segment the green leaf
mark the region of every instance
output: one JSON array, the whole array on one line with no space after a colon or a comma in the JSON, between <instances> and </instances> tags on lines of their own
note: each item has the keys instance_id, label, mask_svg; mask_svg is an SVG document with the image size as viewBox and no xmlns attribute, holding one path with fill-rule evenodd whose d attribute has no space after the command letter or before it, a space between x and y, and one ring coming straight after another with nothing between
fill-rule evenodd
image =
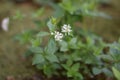
<instances>
[{"instance_id":1,"label":"green leaf","mask_svg":"<svg viewBox=\"0 0 120 80\"><path fill-rule=\"evenodd\" d=\"M44 11L44 8L41 8L39 9L34 13L32 15L33 18L36 18L42 15L43 15Z\"/></svg>"},{"instance_id":2,"label":"green leaf","mask_svg":"<svg viewBox=\"0 0 120 80\"><path fill-rule=\"evenodd\" d=\"M102 71L105 75L109 77L113 77L113 74L111 70L107 68L103 68Z\"/></svg>"},{"instance_id":3,"label":"green leaf","mask_svg":"<svg viewBox=\"0 0 120 80\"><path fill-rule=\"evenodd\" d=\"M18 19L22 20L25 16L22 12L21 14L21 11L17 10L15 14L15 16L13 16L13 19Z\"/></svg>"},{"instance_id":4,"label":"green leaf","mask_svg":"<svg viewBox=\"0 0 120 80\"><path fill-rule=\"evenodd\" d=\"M90 36L86 37L87 43L89 46L94 45L95 41L90 37L88 37Z\"/></svg>"},{"instance_id":5,"label":"green leaf","mask_svg":"<svg viewBox=\"0 0 120 80\"><path fill-rule=\"evenodd\" d=\"M71 59L74 61L81 61L81 57L79 56L80 52L79 51L75 51L72 55L71 53Z\"/></svg>"},{"instance_id":6,"label":"green leaf","mask_svg":"<svg viewBox=\"0 0 120 80\"><path fill-rule=\"evenodd\" d=\"M23 31L22 34L19 35L15 37L15 39L20 41L21 44L24 44L29 42L32 38L32 36L33 32L30 30L25 30L27 31Z\"/></svg>"},{"instance_id":7,"label":"green leaf","mask_svg":"<svg viewBox=\"0 0 120 80\"><path fill-rule=\"evenodd\" d=\"M37 36L37 37L41 37L48 36L50 34L47 32L42 31L38 33Z\"/></svg>"},{"instance_id":8,"label":"green leaf","mask_svg":"<svg viewBox=\"0 0 120 80\"><path fill-rule=\"evenodd\" d=\"M51 62L58 62L58 59L56 55L52 54L48 54L44 57L47 57L45 58Z\"/></svg>"},{"instance_id":9,"label":"green leaf","mask_svg":"<svg viewBox=\"0 0 120 80\"><path fill-rule=\"evenodd\" d=\"M69 77L78 77L80 73L79 72L80 65L81 64L77 63L75 64L70 68L68 68L67 75Z\"/></svg>"},{"instance_id":10,"label":"green leaf","mask_svg":"<svg viewBox=\"0 0 120 80\"><path fill-rule=\"evenodd\" d=\"M77 38L72 38L69 43L69 47L75 49L77 48L77 43L76 45L77 41Z\"/></svg>"},{"instance_id":11,"label":"green leaf","mask_svg":"<svg viewBox=\"0 0 120 80\"><path fill-rule=\"evenodd\" d=\"M33 39L31 40L32 46L32 47L36 47L40 46L41 42L41 39L37 38L38 39Z\"/></svg>"},{"instance_id":12,"label":"green leaf","mask_svg":"<svg viewBox=\"0 0 120 80\"><path fill-rule=\"evenodd\" d=\"M76 76L80 79L79 80L83 80L83 77L81 73L78 73ZM77 80L79 79L77 79L75 79Z\"/></svg>"},{"instance_id":13,"label":"green leaf","mask_svg":"<svg viewBox=\"0 0 120 80\"><path fill-rule=\"evenodd\" d=\"M46 73L47 77L51 77L54 73L55 72L54 67L53 69L51 65L44 65L43 67L43 71L45 75Z\"/></svg>"},{"instance_id":14,"label":"green leaf","mask_svg":"<svg viewBox=\"0 0 120 80\"><path fill-rule=\"evenodd\" d=\"M55 18L56 17L59 18L64 16L64 12L65 13L63 9L59 6L56 4L55 6L55 10L53 14Z\"/></svg>"},{"instance_id":15,"label":"green leaf","mask_svg":"<svg viewBox=\"0 0 120 80\"><path fill-rule=\"evenodd\" d=\"M45 60L43 56L44 55L39 54L35 54L33 58L32 66L33 65L39 64L44 62Z\"/></svg>"},{"instance_id":16,"label":"green leaf","mask_svg":"<svg viewBox=\"0 0 120 80\"><path fill-rule=\"evenodd\" d=\"M76 44L77 40L77 38L72 38L69 43L72 44L70 45Z\"/></svg>"},{"instance_id":17,"label":"green leaf","mask_svg":"<svg viewBox=\"0 0 120 80\"><path fill-rule=\"evenodd\" d=\"M49 20L47 24L48 27L50 31L51 32L55 31L55 26L52 22L52 20Z\"/></svg>"},{"instance_id":18,"label":"green leaf","mask_svg":"<svg viewBox=\"0 0 120 80\"><path fill-rule=\"evenodd\" d=\"M74 62L70 59L68 59L66 63L66 64L69 68L73 63Z\"/></svg>"},{"instance_id":19,"label":"green leaf","mask_svg":"<svg viewBox=\"0 0 120 80\"><path fill-rule=\"evenodd\" d=\"M75 1L69 0L63 0L62 3L59 4L61 8L62 8L67 11L71 14L72 14L80 8L80 3L79 5L77 4L81 2L78 1L80 0Z\"/></svg>"},{"instance_id":20,"label":"green leaf","mask_svg":"<svg viewBox=\"0 0 120 80\"><path fill-rule=\"evenodd\" d=\"M81 64L78 63L74 64L71 68L71 70L75 71L79 71L80 65Z\"/></svg>"},{"instance_id":21,"label":"green leaf","mask_svg":"<svg viewBox=\"0 0 120 80\"><path fill-rule=\"evenodd\" d=\"M115 76L118 80L120 80L120 70L119 72L116 68L112 67L112 70Z\"/></svg>"},{"instance_id":22,"label":"green leaf","mask_svg":"<svg viewBox=\"0 0 120 80\"><path fill-rule=\"evenodd\" d=\"M55 43L54 39L51 38L48 43L48 44L45 48L46 55L47 54L54 54L57 50L56 41Z\"/></svg>"},{"instance_id":23,"label":"green leaf","mask_svg":"<svg viewBox=\"0 0 120 80\"><path fill-rule=\"evenodd\" d=\"M102 51L104 49L101 47L93 47L94 49L94 55L98 56Z\"/></svg>"},{"instance_id":24,"label":"green leaf","mask_svg":"<svg viewBox=\"0 0 120 80\"><path fill-rule=\"evenodd\" d=\"M65 68L64 69L68 70L72 68L71 67L73 63L74 62L70 59L68 59L66 63L67 64L63 64L61 65Z\"/></svg>"},{"instance_id":25,"label":"green leaf","mask_svg":"<svg viewBox=\"0 0 120 80\"><path fill-rule=\"evenodd\" d=\"M42 64L36 64L36 68L40 70L42 70L44 66L45 63L40 63Z\"/></svg>"},{"instance_id":26,"label":"green leaf","mask_svg":"<svg viewBox=\"0 0 120 80\"><path fill-rule=\"evenodd\" d=\"M62 52L68 51L68 46L67 42L63 41L61 41L60 43L59 41L60 47L60 51L64 51Z\"/></svg>"},{"instance_id":27,"label":"green leaf","mask_svg":"<svg viewBox=\"0 0 120 80\"><path fill-rule=\"evenodd\" d=\"M113 61L114 59L113 60L112 56L104 54L100 55L100 56L103 60L108 62L109 61Z\"/></svg>"},{"instance_id":28,"label":"green leaf","mask_svg":"<svg viewBox=\"0 0 120 80\"><path fill-rule=\"evenodd\" d=\"M62 64L62 66L65 70L69 70L71 68L65 64Z\"/></svg>"},{"instance_id":29,"label":"green leaf","mask_svg":"<svg viewBox=\"0 0 120 80\"><path fill-rule=\"evenodd\" d=\"M102 70L96 67L93 67L92 71L94 75L97 75L101 73L102 71Z\"/></svg>"},{"instance_id":30,"label":"green leaf","mask_svg":"<svg viewBox=\"0 0 120 80\"><path fill-rule=\"evenodd\" d=\"M63 2L59 4L63 9L68 11L72 13L73 13L72 4L70 0L69 1L67 0L64 1L64 0L63 1Z\"/></svg>"},{"instance_id":31,"label":"green leaf","mask_svg":"<svg viewBox=\"0 0 120 80\"><path fill-rule=\"evenodd\" d=\"M67 71L67 77L73 77L73 75L72 71L68 70L70 71Z\"/></svg>"},{"instance_id":32,"label":"green leaf","mask_svg":"<svg viewBox=\"0 0 120 80\"><path fill-rule=\"evenodd\" d=\"M40 47L31 47L30 50L31 52L36 53L43 53L43 49Z\"/></svg>"}]
</instances>

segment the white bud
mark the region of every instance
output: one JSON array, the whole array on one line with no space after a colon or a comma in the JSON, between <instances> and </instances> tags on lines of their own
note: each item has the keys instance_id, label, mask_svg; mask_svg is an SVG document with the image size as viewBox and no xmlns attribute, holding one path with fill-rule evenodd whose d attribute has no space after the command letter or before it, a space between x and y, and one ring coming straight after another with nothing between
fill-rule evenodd
<instances>
[{"instance_id":1,"label":"white bud","mask_svg":"<svg viewBox=\"0 0 120 80\"><path fill-rule=\"evenodd\" d=\"M66 34L67 32L68 36L72 30L71 31L71 26L69 25L64 24L62 27L62 32Z\"/></svg>"}]
</instances>

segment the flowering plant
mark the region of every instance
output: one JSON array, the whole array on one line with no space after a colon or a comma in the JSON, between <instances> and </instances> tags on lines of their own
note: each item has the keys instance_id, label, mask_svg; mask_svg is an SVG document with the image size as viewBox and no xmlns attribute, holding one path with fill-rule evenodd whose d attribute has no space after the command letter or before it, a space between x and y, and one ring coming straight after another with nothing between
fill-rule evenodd
<instances>
[{"instance_id":1,"label":"flowering plant","mask_svg":"<svg viewBox=\"0 0 120 80\"><path fill-rule=\"evenodd\" d=\"M21 34L19 39L22 43L26 42L30 43L27 55L32 55L33 58L32 63L34 65L40 70L49 78L56 76L57 77L63 77L67 79L74 80L86 80L90 79L97 80L97 75L102 75L106 76L106 78L110 77L114 77L111 69L112 69L113 65L116 69L120 70L120 39L118 42L112 43L110 44L103 41L102 38L88 31L86 31L82 29L77 25L75 25L75 22L79 21L83 21L82 20L85 15L91 15L98 16L94 13L91 13L94 8L95 4L88 0L85 0L88 2L80 5L77 3L82 1L81 0L77 0L75 3L73 0L63 0L63 2L61 2L59 7L54 5L56 10L54 14L56 14L54 16L58 18L51 18L47 23L48 30L44 30L40 28L35 31L36 30L33 30L27 31L22 34ZM39 25L43 23L41 23L35 22ZM101 80L105 80L104 76ZM91 2L90 3L90 4L87 3Z\"/></svg>"},{"instance_id":2,"label":"flowering plant","mask_svg":"<svg viewBox=\"0 0 120 80\"><path fill-rule=\"evenodd\" d=\"M95 79L95 76L101 74L103 74L110 77L113 77L113 74L111 70L112 66L116 67L118 70L120 58L120 41L117 43L110 44L103 42L101 38L91 33L85 31L81 29L74 31L73 26L68 25L64 24L62 27L58 25L60 21L58 22L56 18L52 18L52 19L49 20L47 24L49 29L48 32L44 31L41 31L36 34L32 35L33 36L28 36L30 41L31 45L29 48L29 53L33 53L31 55L33 56L33 60L32 64L34 65L44 73L48 78L53 77L53 75L60 77L62 76L67 78L68 79L77 80L81 80L90 78ZM42 39L45 37L47 37L48 41L46 42ZM53 24L53 19L54 19L54 23ZM26 33L22 34L25 35ZM42 44L45 43L44 45Z\"/></svg>"}]
</instances>

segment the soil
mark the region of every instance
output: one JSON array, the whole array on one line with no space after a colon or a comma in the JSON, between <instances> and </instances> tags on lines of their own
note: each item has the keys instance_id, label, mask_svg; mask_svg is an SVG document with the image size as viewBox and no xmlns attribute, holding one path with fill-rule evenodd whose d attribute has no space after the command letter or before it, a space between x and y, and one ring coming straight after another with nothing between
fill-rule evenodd
<instances>
[{"instance_id":1,"label":"soil","mask_svg":"<svg viewBox=\"0 0 120 80\"><path fill-rule=\"evenodd\" d=\"M0 80L43 80L43 78L42 76L37 74L38 73L40 73L35 70L34 66L31 66L31 61L27 59L24 57L24 53L26 50L27 45L23 47L22 45L18 44L18 42L15 42L14 37L17 34L21 32L26 29L34 28L35 26L31 18L32 17L28 17L21 20L14 20L10 21L9 31L7 32L6 32L1 29L0 30ZM98 17L93 19L92 21L90 17L86 17L85 22L84 28L85 27L86 27L97 34L101 36L105 39L111 41L116 40L119 38L120 34L120 4L120 0L113 0L110 3L111 6L106 7L102 6L99 7L100 10L104 12L105 12L113 17L112 20ZM1 22L3 18L10 16L14 16L16 11L16 10L20 10L22 12L26 15L29 16L30 14L30 13L34 12L34 11L36 7L32 7L34 6L29 3L19 4L17 4L17 5L11 2L0 2L0 20ZM47 10L46 9L46 13L48 13L51 11ZM46 14L45 14L45 16L50 16ZM89 26L87 25L91 25L91 27ZM56 80L58 80L57 78ZM62 78L61 80L63 80Z\"/></svg>"}]
</instances>

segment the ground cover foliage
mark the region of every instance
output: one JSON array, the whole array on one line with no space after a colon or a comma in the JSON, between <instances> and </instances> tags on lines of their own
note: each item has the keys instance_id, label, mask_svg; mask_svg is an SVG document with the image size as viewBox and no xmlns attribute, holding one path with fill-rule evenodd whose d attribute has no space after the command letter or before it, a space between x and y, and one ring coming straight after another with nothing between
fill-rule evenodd
<instances>
[{"instance_id":1,"label":"ground cover foliage","mask_svg":"<svg viewBox=\"0 0 120 80\"><path fill-rule=\"evenodd\" d=\"M31 30L27 30L20 34L20 35L16 36L16 39L20 40L20 43L26 43L29 45L28 50L26 53L26 56L32 56L32 65L35 65L37 69L42 71L44 75L48 78L55 77L53 76L62 77L71 80L77 80L100 79L102 78L103 80L108 78L115 79L115 76L118 80L120 79L119 74L120 76L119 68L120 70L120 40L110 43L105 42L102 38L91 32L85 29L80 28L80 25L76 25L76 21L78 23L82 23L84 19L85 16L97 17L101 17L105 18L110 19L111 17L101 12L97 11L97 4L100 2L97 0L91 0L93 1L87 0L75 0L77 1L71 0L63 0L62 2L58 3L57 4L51 1L49 4L53 9L53 16L45 19L39 20L34 21L36 25L36 29ZM44 8L41 9L35 13L34 17L40 16L45 13L44 12ZM95 77L98 75L102 76L104 77Z\"/></svg>"}]
</instances>

